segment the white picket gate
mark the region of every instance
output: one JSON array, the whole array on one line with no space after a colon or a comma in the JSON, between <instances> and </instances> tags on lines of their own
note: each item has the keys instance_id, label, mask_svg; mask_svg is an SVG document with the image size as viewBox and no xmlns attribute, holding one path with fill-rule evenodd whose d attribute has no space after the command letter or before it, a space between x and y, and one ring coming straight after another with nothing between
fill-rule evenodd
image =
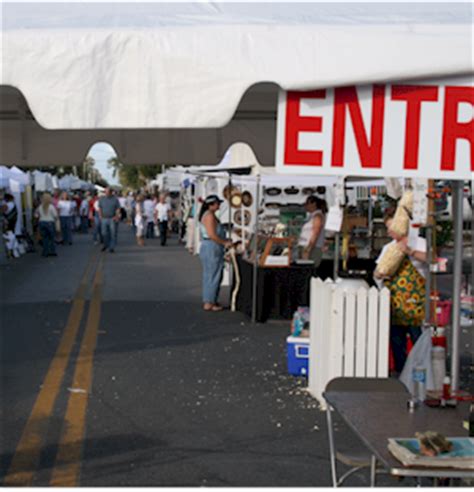
<instances>
[{"instance_id":1,"label":"white picket gate","mask_svg":"<svg viewBox=\"0 0 474 492\"><path fill-rule=\"evenodd\" d=\"M385 288L380 291L374 287L370 288L347 289L329 280L324 282L318 278L312 278L311 283L311 295L310 308L311 314L310 329L309 376L309 391L324 406L322 395L328 382L337 377L388 377L389 366L390 292Z\"/></svg>"}]
</instances>

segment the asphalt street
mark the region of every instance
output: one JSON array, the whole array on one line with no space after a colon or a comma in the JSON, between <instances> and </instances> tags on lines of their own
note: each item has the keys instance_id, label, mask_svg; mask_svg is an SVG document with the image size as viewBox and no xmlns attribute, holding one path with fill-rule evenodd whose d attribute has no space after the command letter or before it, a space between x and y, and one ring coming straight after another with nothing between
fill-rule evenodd
<instances>
[{"instance_id":1,"label":"asphalt street","mask_svg":"<svg viewBox=\"0 0 474 492\"><path fill-rule=\"evenodd\" d=\"M287 375L285 339L290 328L288 323L253 325L239 312L206 313L200 307L200 263L172 238L168 247L160 247L158 240L150 240L143 249L136 246L130 229L122 223L116 253L100 253L100 246L94 246L90 236L76 235L74 245L59 247L59 257L46 259L32 253L1 267L1 424L0 479L4 485L125 486L330 486L329 456L325 416L305 390L306 380ZM336 437L340 445L351 447L358 444L351 432L338 422ZM368 473L360 472L347 481L350 486L368 485ZM385 477L380 479L383 485L414 485ZM224 290L221 297L224 304L228 293Z\"/></svg>"}]
</instances>

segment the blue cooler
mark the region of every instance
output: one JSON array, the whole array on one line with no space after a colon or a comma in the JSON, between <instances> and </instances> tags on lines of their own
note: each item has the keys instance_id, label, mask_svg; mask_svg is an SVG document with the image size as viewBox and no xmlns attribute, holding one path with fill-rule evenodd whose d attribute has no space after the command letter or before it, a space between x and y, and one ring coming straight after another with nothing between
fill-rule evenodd
<instances>
[{"instance_id":1,"label":"blue cooler","mask_svg":"<svg viewBox=\"0 0 474 492\"><path fill-rule=\"evenodd\" d=\"M297 376L308 376L309 366L309 338L303 337L295 337L289 336L287 339L287 352L288 370L289 374Z\"/></svg>"}]
</instances>

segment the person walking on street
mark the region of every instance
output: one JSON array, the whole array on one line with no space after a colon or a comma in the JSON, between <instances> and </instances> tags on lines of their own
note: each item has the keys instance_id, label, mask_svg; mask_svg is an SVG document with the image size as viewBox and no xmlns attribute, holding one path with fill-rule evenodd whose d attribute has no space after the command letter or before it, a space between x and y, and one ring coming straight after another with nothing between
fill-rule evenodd
<instances>
[{"instance_id":1,"label":"person walking on street","mask_svg":"<svg viewBox=\"0 0 474 492\"><path fill-rule=\"evenodd\" d=\"M18 217L18 213L16 205L14 200L14 196L12 194L6 193L4 197L5 201L4 212L5 228L7 232L10 231L15 234L16 225Z\"/></svg>"},{"instance_id":2,"label":"person walking on street","mask_svg":"<svg viewBox=\"0 0 474 492\"><path fill-rule=\"evenodd\" d=\"M127 217L126 204L127 206L127 200L124 194L119 194L118 198L120 205L121 208L120 213L120 219L122 222L126 221Z\"/></svg>"},{"instance_id":3,"label":"person walking on street","mask_svg":"<svg viewBox=\"0 0 474 492\"><path fill-rule=\"evenodd\" d=\"M99 198L96 193L90 202L89 210L90 217L93 227L93 240L95 245L99 244L99 242L103 244L103 239L101 229L101 224L99 212Z\"/></svg>"},{"instance_id":4,"label":"person walking on street","mask_svg":"<svg viewBox=\"0 0 474 492\"><path fill-rule=\"evenodd\" d=\"M104 242L102 249L103 252L108 249L112 254L115 250L116 242L116 229L118 222L120 219L120 203L116 196L114 196L111 189L108 186L105 190L105 195L99 199L99 212L102 228L102 234Z\"/></svg>"},{"instance_id":5,"label":"person walking on street","mask_svg":"<svg viewBox=\"0 0 474 492\"><path fill-rule=\"evenodd\" d=\"M55 242L55 238L56 230L59 229L59 218L58 213L52 202L52 196L48 193L43 193L41 200L41 204L36 210L35 215L39 220L39 230L42 242L42 257L57 256Z\"/></svg>"},{"instance_id":6,"label":"person walking on street","mask_svg":"<svg viewBox=\"0 0 474 492\"><path fill-rule=\"evenodd\" d=\"M80 232L81 230L81 224L80 207L83 200L82 199L80 195L76 194L74 194L71 201L72 201L73 205L73 231L76 232Z\"/></svg>"},{"instance_id":7,"label":"person walking on street","mask_svg":"<svg viewBox=\"0 0 474 492\"><path fill-rule=\"evenodd\" d=\"M232 246L232 242L226 239L224 229L215 215L222 202L217 195L210 195L205 200L199 215L200 230L202 242L201 244L200 255L203 271L203 309L207 311L221 311L222 307L218 303L219 292L223 273L225 248Z\"/></svg>"},{"instance_id":8,"label":"person walking on street","mask_svg":"<svg viewBox=\"0 0 474 492\"><path fill-rule=\"evenodd\" d=\"M129 195L128 200L130 208L130 216L129 214L130 220L130 225L134 233L136 232L135 222L135 218L136 202L137 204L136 198L138 194L136 193L132 193L130 194Z\"/></svg>"},{"instance_id":9,"label":"person walking on street","mask_svg":"<svg viewBox=\"0 0 474 492\"><path fill-rule=\"evenodd\" d=\"M80 223L80 228L81 232L85 234L88 232L89 224L89 217L88 219L89 211L89 196L86 195L81 202L80 209L79 207Z\"/></svg>"},{"instance_id":10,"label":"person walking on street","mask_svg":"<svg viewBox=\"0 0 474 492\"><path fill-rule=\"evenodd\" d=\"M73 214L74 214L75 203L71 200L67 192L65 191L61 194L61 198L58 202L58 209L60 220L62 239L62 244L72 245Z\"/></svg>"},{"instance_id":11,"label":"person walking on street","mask_svg":"<svg viewBox=\"0 0 474 492\"><path fill-rule=\"evenodd\" d=\"M118 241L118 237L119 225L123 217L123 215L122 211L123 211L122 207L122 203L120 199L120 196L117 196L117 194L113 192L112 193L113 195L117 197L120 207L119 211L118 212L118 220L115 221L115 227L114 231L115 237L115 243L116 245Z\"/></svg>"},{"instance_id":12,"label":"person walking on street","mask_svg":"<svg viewBox=\"0 0 474 492\"><path fill-rule=\"evenodd\" d=\"M155 206L152 199L150 195L147 195L145 201L144 199L143 205L146 223L146 239L154 239L154 208Z\"/></svg>"},{"instance_id":13,"label":"person walking on street","mask_svg":"<svg viewBox=\"0 0 474 492\"><path fill-rule=\"evenodd\" d=\"M144 201L143 196L139 194L136 199L136 202L134 210L134 224L136 232L137 243L140 247L145 245L144 239L146 222L145 224L145 218L143 202Z\"/></svg>"},{"instance_id":14,"label":"person walking on street","mask_svg":"<svg viewBox=\"0 0 474 492\"><path fill-rule=\"evenodd\" d=\"M126 221L130 225L132 221L132 211L134 204L133 193L129 192L126 197L125 200Z\"/></svg>"},{"instance_id":15,"label":"person walking on street","mask_svg":"<svg viewBox=\"0 0 474 492\"><path fill-rule=\"evenodd\" d=\"M160 235L160 242L161 246L166 246L168 227L168 221L171 215L171 209L170 205L166 201L166 196L163 194L161 194L159 200L159 201L155 207L155 220L158 224Z\"/></svg>"}]
</instances>

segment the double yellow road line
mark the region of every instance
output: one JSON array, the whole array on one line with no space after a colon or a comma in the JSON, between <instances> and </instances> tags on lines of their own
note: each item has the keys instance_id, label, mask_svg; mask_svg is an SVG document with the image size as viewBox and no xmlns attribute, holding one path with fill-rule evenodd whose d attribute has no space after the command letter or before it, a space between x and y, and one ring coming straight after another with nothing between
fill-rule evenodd
<instances>
[{"instance_id":1,"label":"double yellow road line","mask_svg":"<svg viewBox=\"0 0 474 492\"><path fill-rule=\"evenodd\" d=\"M4 482L4 486L31 486L39 464L41 451L56 400L64 380L65 373L84 313L86 303L85 299L90 276L95 270L92 286L92 295L84 334L76 364L71 392L69 398L55 465L50 484L58 486L74 486L78 484L88 398L92 380L93 359L99 327L101 310L101 294L103 278L102 268L103 264L102 256L99 260L96 252L90 259L73 301L68 320L57 350L49 368L17 447Z\"/></svg>"}]
</instances>

